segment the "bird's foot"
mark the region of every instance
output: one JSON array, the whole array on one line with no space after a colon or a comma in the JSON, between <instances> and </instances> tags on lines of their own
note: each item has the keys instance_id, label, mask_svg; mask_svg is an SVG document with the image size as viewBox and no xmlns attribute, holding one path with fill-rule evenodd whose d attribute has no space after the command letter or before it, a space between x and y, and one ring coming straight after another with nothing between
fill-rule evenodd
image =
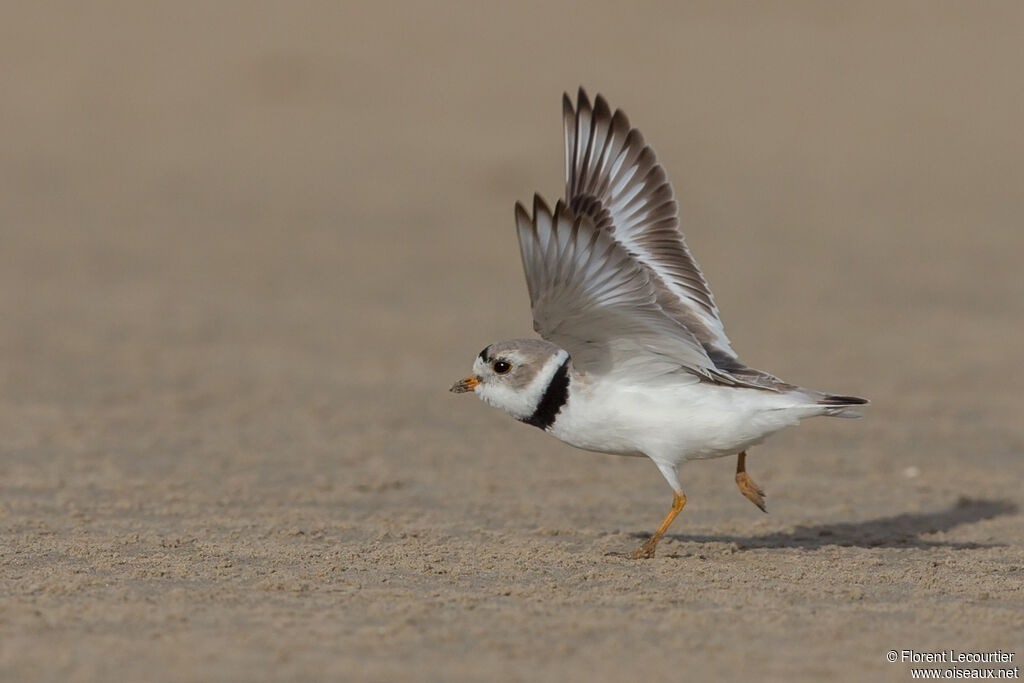
<instances>
[{"instance_id":1,"label":"bird's foot","mask_svg":"<svg viewBox=\"0 0 1024 683\"><path fill-rule=\"evenodd\" d=\"M653 536L642 545L642 546L632 553L631 558L635 560L642 559L650 559L654 557L657 544L660 539L658 536Z\"/></svg>"},{"instance_id":2,"label":"bird's foot","mask_svg":"<svg viewBox=\"0 0 1024 683\"><path fill-rule=\"evenodd\" d=\"M767 512L764 499L765 495L763 491L744 470L736 473L736 482L740 492L763 512Z\"/></svg>"}]
</instances>

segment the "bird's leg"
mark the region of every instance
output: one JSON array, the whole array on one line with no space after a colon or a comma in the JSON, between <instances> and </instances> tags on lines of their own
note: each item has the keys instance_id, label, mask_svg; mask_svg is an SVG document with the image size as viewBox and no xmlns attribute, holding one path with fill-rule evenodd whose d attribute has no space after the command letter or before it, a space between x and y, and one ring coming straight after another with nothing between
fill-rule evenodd
<instances>
[{"instance_id":1,"label":"bird's leg","mask_svg":"<svg viewBox=\"0 0 1024 683\"><path fill-rule=\"evenodd\" d=\"M654 557L656 546L678 514L683 508L686 502L686 496L681 492L674 492L672 507L655 533L639 548L632 555L632 559L648 559Z\"/></svg>"},{"instance_id":2,"label":"bird's leg","mask_svg":"<svg viewBox=\"0 0 1024 683\"><path fill-rule=\"evenodd\" d=\"M761 488L754 482L745 469L745 463L746 453L744 451L738 454L737 466L735 478L740 492L763 512L767 512L764 499L765 494Z\"/></svg>"}]
</instances>

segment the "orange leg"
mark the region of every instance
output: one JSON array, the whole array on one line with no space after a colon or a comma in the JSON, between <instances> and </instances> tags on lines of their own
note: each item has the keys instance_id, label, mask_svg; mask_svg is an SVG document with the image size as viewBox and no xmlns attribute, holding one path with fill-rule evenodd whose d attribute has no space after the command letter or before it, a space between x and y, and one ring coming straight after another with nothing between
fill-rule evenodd
<instances>
[{"instance_id":1,"label":"orange leg","mask_svg":"<svg viewBox=\"0 0 1024 683\"><path fill-rule=\"evenodd\" d=\"M745 461L746 455L745 451L738 454L737 468L735 478L740 491L742 494L764 512L766 512L763 490L755 483L747 473L745 469Z\"/></svg>"},{"instance_id":2,"label":"orange leg","mask_svg":"<svg viewBox=\"0 0 1024 683\"><path fill-rule=\"evenodd\" d=\"M632 555L632 559L654 558L656 546L676 517L683 508L686 502L686 496L682 493L674 493L672 507L655 533L639 548Z\"/></svg>"}]
</instances>

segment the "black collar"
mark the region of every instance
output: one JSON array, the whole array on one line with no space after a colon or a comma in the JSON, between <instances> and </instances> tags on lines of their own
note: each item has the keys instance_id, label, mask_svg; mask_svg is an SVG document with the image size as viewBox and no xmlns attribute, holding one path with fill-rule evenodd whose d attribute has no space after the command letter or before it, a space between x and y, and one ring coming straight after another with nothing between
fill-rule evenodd
<instances>
[{"instance_id":1,"label":"black collar","mask_svg":"<svg viewBox=\"0 0 1024 683\"><path fill-rule=\"evenodd\" d=\"M569 377L568 372L569 357L567 356L555 373L545 390L533 414L521 421L546 430L553 424L559 412L568 400Z\"/></svg>"}]
</instances>

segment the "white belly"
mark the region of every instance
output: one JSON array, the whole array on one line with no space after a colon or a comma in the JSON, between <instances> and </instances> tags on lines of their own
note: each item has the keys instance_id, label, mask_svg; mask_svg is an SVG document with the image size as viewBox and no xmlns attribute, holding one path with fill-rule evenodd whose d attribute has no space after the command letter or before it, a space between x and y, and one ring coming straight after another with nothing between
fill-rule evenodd
<instances>
[{"instance_id":1,"label":"white belly","mask_svg":"<svg viewBox=\"0 0 1024 683\"><path fill-rule=\"evenodd\" d=\"M820 413L820 409L807 405L794 396L750 389L739 389L703 383L650 385L641 387L625 387L608 382L574 383L567 403L548 432L566 443L587 450L626 455L647 455L653 459L680 463L686 460L718 457L735 454L805 417Z\"/></svg>"}]
</instances>

